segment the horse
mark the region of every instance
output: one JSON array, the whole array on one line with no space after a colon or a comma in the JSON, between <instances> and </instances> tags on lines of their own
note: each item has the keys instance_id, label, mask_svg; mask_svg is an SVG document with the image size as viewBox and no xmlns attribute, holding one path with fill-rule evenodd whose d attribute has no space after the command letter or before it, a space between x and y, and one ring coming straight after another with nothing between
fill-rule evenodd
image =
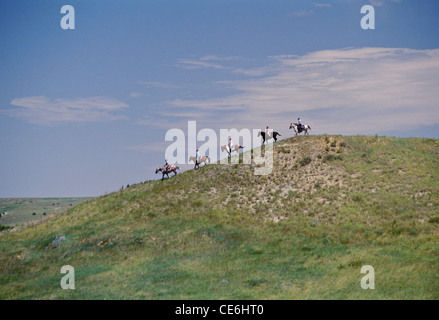
<instances>
[{"instance_id":1,"label":"horse","mask_svg":"<svg viewBox=\"0 0 439 320\"><path fill-rule=\"evenodd\" d=\"M227 145L223 145L225 146L221 146L221 151L223 152L224 150L228 152L230 158L231 156L231 152L236 151L238 153L239 153L239 149L245 148L243 146L237 145L232 146L231 150L229 150L229 146Z\"/></svg>"},{"instance_id":2,"label":"horse","mask_svg":"<svg viewBox=\"0 0 439 320\"><path fill-rule=\"evenodd\" d=\"M305 135L308 135L308 130L311 130L311 127L308 125L303 125L301 126L302 128L301 132L298 132L298 124L296 123L291 123L289 129L291 129L293 128L295 132L296 136L302 132L304 132Z\"/></svg>"},{"instance_id":3,"label":"horse","mask_svg":"<svg viewBox=\"0 0 439 320\"><path fill-rule=\"evenodd\" d=\"M192 156L189 159L189 161L193 161L195 164L194 169L197 169L201 163L204 163L206 165L210 163L210 158L208 156L204 156L200 157L198 162L196 161L196 157Z\"/></svg>"},{"instance_id":4,"label":"horse","mask_svg":"<svg viewBox=\"0 0 439 320\"><path fill-rule=\"evenodd\" d=\"M258 132L258 137L261 136L263 140L262 144L264 144L266 140L266 135L265 137L266 132L265 131L262 131ZM274 131L273 132L272 136L267 139L267 143L268 141L268 139L273 138L277 143L277 136L281 136L278 132Z\"/></svg>"},{"instance_id":5,"label":"horse","mask_svg":"<svg viewBox=\"0 0 439 320\"><path fill-rule=\"evenodd\" d=\"M177 173L177 169L180 170L181 170L178 166L174 165L172 165L171 164L170 169L167 170L163 167L156 168L156 175L160 170L162 173L162 180L164 179L165 173L168 178L169 178L169 173L174 172L174 177Z\"/></svg>"}]
</instances>

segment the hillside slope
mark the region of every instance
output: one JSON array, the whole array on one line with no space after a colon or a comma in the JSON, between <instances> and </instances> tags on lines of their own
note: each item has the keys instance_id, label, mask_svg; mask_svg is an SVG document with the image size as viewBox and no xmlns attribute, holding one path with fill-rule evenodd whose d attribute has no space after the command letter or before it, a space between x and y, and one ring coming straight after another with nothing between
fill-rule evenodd
<instances>
[{"instance_id":1,"label":"hillside slope","mask_svg":"<svg viewBox=\"0 0 439 320\"><path fill-rule=\"evenodd\" d=\"M168 180L143 183L84 203L62 214L47 218L44 222L4 231L0 237L0 299L299 299L439 299L439 140L371 137L310 136L282 140L274 146L274 172L267 176L254 176L251 165L211 165L182 173ZM76 290L63 290L60 286L62 265L75 267ZM360 285L363 265L372 265L375 271L375 290L363 290ZM56 237L64 235L66 239L61 244L51 245Z\"/></svg>"}]
</instances>

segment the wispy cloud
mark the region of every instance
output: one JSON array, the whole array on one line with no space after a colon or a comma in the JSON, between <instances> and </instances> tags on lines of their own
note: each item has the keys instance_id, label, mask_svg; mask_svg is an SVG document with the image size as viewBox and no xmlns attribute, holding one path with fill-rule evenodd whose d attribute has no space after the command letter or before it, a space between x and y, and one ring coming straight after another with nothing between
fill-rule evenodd
<instances>
[{"instance_id":1,"label":"wispy cloud","mask_svg":"<svg viewBox=\"0 0 439 320\"><path fill-rule=\"evenodd\" d=\"M384 2L379 0L369 0L370 4L375 7L376 5L376 7L380 7L384 6Z\"/></svg>"},{"instance_id":2,"label":"wispy cloud","mask_svg":"<svg viewBox=\"0 0 439 320\"><path fill-rule=\"evenodd\" d=\"M43 125L47 125L70 122L102 122L120 119L126 119L125 116L113 114L119 111L126 109L128 105L114 98L97 96L96 97L69 99L51 99L44 96L31 96L27 97L13 99L10 103L15 108L2 111L5 115L21 118L31 123Z\"/></svg>"},{"instance_id":3,"label":"wispy cloud","mask_svg":"<svg viewBox=\"0 0 439 320\"><path fill-rule=\"evenodd\" d=\"M242 66L242 61L249 62L255 62L250 59L245 58L236 56L222 57L214 55L207 55L197 59L177 59L177 63L176 66L187 70L196 69L210 69L227 70L237 74L241 74L251 76L261 76L267 74L267 67L255 68L248 68ZM237 68L236 64L240 64Z\"/></svg>"},{"instance_id":4,"label":"wispy cloud","mask_svg":"<svg viewBox=\"0 0 439 320\"><path fill-rule=\"evenodd\" d=\"M136 83L146 86L148 88L159 88L170 89L174 89L179 88L179 86L169 83L165 82L153 81L140 81Z\"/></svg>"},{"instance_id":5,"label":"wispy cloud","mask_svg":"<svg viewBox=\"0 0 439 320\"><path fill-rule=\"evenodd\" d=\"M367 134L439 123L439 115L437 103L439 99L439 49L429 50L421 50L393 48L349 48L340 50L328 50L313 52L303 56L275 56L266 68L269 76L238 81L230 83L240 93L220 98L192 100L174 100L168 105L189 110L195 114L200 111L204 113L209 112L216 116L215 125L226 127L239 126L255 127L268 124L285 127L287 122L300 116L311 122L323 133L337 132L344 134Z\"/></svg>"},{"instance_id":6,"label":"wispy cloud","mask_svg":"<svg viewBox=\"0 0 439 320\"><path fill-rule=\"evenodd\" d=\"M313 3L314 8L315 7L322 8L328 8L332 7L332 4L322 3Z\"/></svg>"},{"instance_id":7,"label":"wispy cloud","mask_svg":"<svg viewBox=\"0 0 439 320\"><path fill-rule=\"evenodd\" d=\"M294 11L288 14L289 17L302 17L307 16L314 15L314 11L312 10L308 10L303 9L295 11Z\"/></svg>"},{"instance_id":8,"label":"wispy cloud","mask_svg":"<svg viewBox=\"0 0 439 320\"><path fill-rule=\"evenodd\" d=\"M219 69L230 69L230 67L224 66L217 63L207 62L212 60L201 60L181 59L177 59L177 66L187 70L194 69L208 68Z\"/></svg>"},{"instance_id":9,"label":"wispy cloud","mask_svg":"<svg viewBox=\"0 0 439 320\"><path fill-rule=\"evenodd\" d=\"M136 98L142 96L142 93L136 92L131 92L129 96L132 98Z\"/></svg>"},{"instance_id":10,"label":"wispy cloud","mask_svg":"<svg viewBox=\"0 0 439 320\"><path fill-rule=\"evenodd\" d=\"M200 58L201 61L226 61L249 60L247 59L242 57L234 56L222 57L215 55L206 55Z\"/></svg>"}]
</instances>

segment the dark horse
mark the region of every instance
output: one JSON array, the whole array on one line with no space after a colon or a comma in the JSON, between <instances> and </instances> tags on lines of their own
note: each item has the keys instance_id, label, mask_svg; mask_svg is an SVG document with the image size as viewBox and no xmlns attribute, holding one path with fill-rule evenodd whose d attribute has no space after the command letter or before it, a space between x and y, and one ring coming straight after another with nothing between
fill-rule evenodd
<instances>
[{"instance_id":1,"label":"dark horse","mask_svg":"<svg viewBox=\"0 0 439 320\"><path fill-rule=\"evenodd\" d=\"M263 141L262 144L264 144L266 140L266 136L265 138L266 132L264 131L260 131L258 134L258 136L262 136ZM272 137L275 141L276 143L277 141L277 136L281 136L278 132L274 131L273 132ZM270 136L269 138L271 138Z\"/></svg>"},{"instance_id":2,"label":"dark horse","mask_svg":"<svg viewBox=\"0 0 439 320\"><path fill-rule=\"evenodd\" d=\"M169 169L167 170L163 169L165 168L163 167L156 168L156 172L154 173L162 172L162 179L163 181L165 174L169 179L169 173L174 172L174 175L178 174L177 173L177 169L180 170L180 168L179 167L175 165L171 165Z\"/></svg>"}]
</instances>

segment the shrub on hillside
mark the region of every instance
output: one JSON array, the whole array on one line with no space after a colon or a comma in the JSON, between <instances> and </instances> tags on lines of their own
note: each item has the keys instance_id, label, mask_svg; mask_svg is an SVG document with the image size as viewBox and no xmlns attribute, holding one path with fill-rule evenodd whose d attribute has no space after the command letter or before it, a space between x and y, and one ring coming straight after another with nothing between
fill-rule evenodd
<instances>
[{"instance_id":1,"label":"shrub on hillside","mask_svg":"<svg viewBox=\"0 0 439 320\"><path fill-rule=\"evenodd\" d=\"M325 154L324 161L344 160L342 159L344 158L340 155L327 154L326 156Z\"/></svg>"},{"instance_id":2,"label":"shrub on hillside","mask_svg":"<svg viewBox=\"0 0 439 320\"><path fill-rule=\"evenodd\" d=\"M312 161L310 157L308 156L306 157L305 157L302 159L300 161L301 166L304 166L308 164Z\"/></svg>"}]
</instances>

